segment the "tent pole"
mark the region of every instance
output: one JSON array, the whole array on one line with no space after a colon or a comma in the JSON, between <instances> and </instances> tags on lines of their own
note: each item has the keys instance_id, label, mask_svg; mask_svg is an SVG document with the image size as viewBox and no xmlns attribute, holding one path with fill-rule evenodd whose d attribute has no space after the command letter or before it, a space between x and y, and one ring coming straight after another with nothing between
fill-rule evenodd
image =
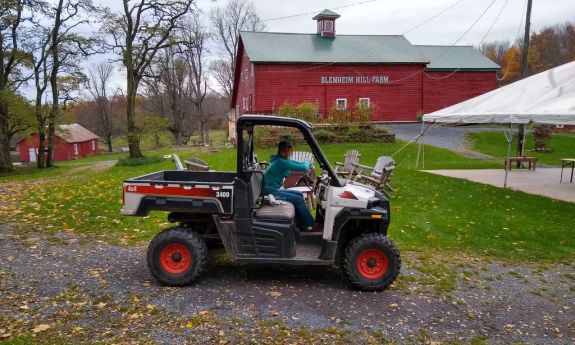
<instances>
[{"instance_id":1,"label":"tent pole","mask_svg":"<svg viewBox=\"0 0 575 345\"><path fill-rule=\"evenodd\" d=\"M510 158L511 156L511 149L513 137L513 126L514 125L510 124L510 135L508 136L504 133L506 137L506 139L508 143L507 158L507 163L505 167L505 171L504 188L507 188L508 173L511 166Z\"/></svg>"},{"instance_id":2,"label":"tent pole","mask_svg":"<svg viewBox=\"0 0 575 345\"><path fill-rule=\"evenodd\" d=\"M419 166L420 153L422 148L422 140L420 140L419 143L417 155L415 167L415 170L417 170ZM422 125L421 130L419 137L420 139L424 134L424 127L425 123L426 122L422 121Z\"/></svg>"}]
</instances>

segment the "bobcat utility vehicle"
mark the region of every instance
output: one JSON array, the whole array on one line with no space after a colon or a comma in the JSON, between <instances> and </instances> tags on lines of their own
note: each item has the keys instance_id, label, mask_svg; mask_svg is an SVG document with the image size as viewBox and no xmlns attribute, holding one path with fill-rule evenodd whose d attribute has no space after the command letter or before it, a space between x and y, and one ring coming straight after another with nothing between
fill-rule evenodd
<instances>
[{"instance_id":1,"label":"bobcat utility vehicle","mask_svg":"<svg viewBox=\"0 0 575 345\"><path fill-rule=\"evenodd\" d=\"M228 254L236 261L285 265L312 265L337 266L342 268L348 281L358 289L371 291L380 290L392 283L398 275L401 264L399 251L387 235L390 218L389 201L380 193L365 185L337 177L314 137L309 123L296 119L272 116L244 115L237 120L237 172L166 170L126 180L123 184L123 215L146 216L152 210L169 211L168 220L178 225L164 230L155 236L148 248L147 261L151 274L161 283L172 286L181 286L191 283L199 277L206 267L208 248L223 246ZM269 204L262 192L263 171L257 161L254 146L254 129L258 126L288 127L301 132L322 171L311 186L317 203L315 216L317 223L323 224L323 232L301 232L296 224L294 207L291 203ZM304 145L299 145L297 150L302 150Z\"/></svg>"}]
</instances>

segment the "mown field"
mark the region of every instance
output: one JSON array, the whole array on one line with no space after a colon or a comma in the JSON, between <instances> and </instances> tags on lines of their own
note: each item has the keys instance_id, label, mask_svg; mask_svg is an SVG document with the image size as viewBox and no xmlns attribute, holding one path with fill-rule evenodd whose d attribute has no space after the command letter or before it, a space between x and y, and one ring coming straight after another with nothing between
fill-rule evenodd
<instances>
[{"instance_id":1,"label":"mown field","mask_svg":"<svg viewBox=\"0 0 575 345\"><path fill-rule=\"evenodd\" d=\"M525 155L537 157L539 163L551 165L560 165L560 159L565 158L571 158L575 157L575 134L569 133L553 133L547 147L551 152L538 152L534 150L534 143L533 136L531 133L526 136L526 148ZM499 131L479 132L472 132L468 133L469 145L471 149L477 151L501 158L507 156L507 142L503 133L500 129ZM517 140L515 138L512 143L512 156L516 155Z\"/></svg>"},{"instance_id":2,"label":"mown field","mask_svg":"<svg viewBox=\"0 0 575 345\"><path fill-rule=\"evenodd\" d=\"M392 219L390 235L402 250L432 253L470 253L496 259L545 262L553 260L572 261L575 251L572 221L575 205L538 196L420 172L414 169L417 146L411 145L395 155L398 165L393 181L396 191L392 200ZM159 170L173 168L169 159L154 164L139 166L118 166L100 171L93 171L88 163L108 158L120 159L123 155L114 154L60 165L60 167L40 172L32 172L0 177L0 183L9 182L2 187L9 192L0 195L0 221L18 225L23 230L53 233L60 231L88 234L97 239L113 243L128 244L149 240L160 230L169 226L165 213L154 213L144 219L120 216L122 192L121 184L124 179ZM425 169L476 168L493 168L502 166L501 161L468 158L443 149L425 147ZM323 145L323 150L331 162L341 161L346 150L354 148L362 152L361 163L371 165L379 155L392 155L405 143L399 141L393 144L370 143L366 144L351 143ZM197 156L207 161L212 169L231 171L235 170L235 149L220 149L216 152L209 152L206 148L184 149L178 151L182 158ZM162 156L172 150L147 151L148 156ZM272 149L258 151L260 159L267 159Z\"/></svg>"}]
</instances>

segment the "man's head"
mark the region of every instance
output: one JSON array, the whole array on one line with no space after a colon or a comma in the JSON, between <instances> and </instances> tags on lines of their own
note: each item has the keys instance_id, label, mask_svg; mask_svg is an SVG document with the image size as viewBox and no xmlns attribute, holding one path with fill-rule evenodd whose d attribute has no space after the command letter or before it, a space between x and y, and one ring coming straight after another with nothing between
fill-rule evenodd
<instances>
[{"instance_id":1,"label":"man's head","mask_svg":"<svg viewBox=\"0 0 575 345\"><path fill-rule=\"evenodd\" d=\"M293 152L293 148L292 144L288 141L280 141L278 145L278 155L282 156L284 158L290 158Z\"/></svg>"}]
</instances>

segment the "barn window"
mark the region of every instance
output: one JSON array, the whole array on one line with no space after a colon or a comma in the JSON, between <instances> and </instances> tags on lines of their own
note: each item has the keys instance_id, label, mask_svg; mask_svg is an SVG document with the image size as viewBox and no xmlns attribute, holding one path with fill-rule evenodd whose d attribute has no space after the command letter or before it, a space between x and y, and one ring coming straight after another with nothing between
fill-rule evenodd
<instances>
[{"instance_id":1,"label":"barn window","mask_svg":"<svg viewBox=\"0 0 575 345\"><path fill-rule=\"evenodd\" d=\"M73 145L74 153L76 156L78 153L78 145L76 144Z\"/></svg>"},{"instance_id":2,"label":"barn window","mask_svg":"<svg viewBox=\"0 0 575 345\"><path fill-rule=\"evenodd\" d=\"M254 64L251 64L250 67L250 71L251 77L254 77Z\"/></svg>"},{"instance_id":3,"label":"barn window","mask_svg":"<svg viewBox=\"0 0 575 345\"><path fill-rule=\"evenodd\" d=\"M369 108L370 106L370 98L359 98L358 105L359 103L360 108L365 109Z\"/></svg>"},{"instance_id":4,"label":"barn window","mask_svg":"<svg viewBox=\"0 0 575 345\"><path fill-rule=\"evenodd\" d=\"M95 151L96 149L96 140L92 140L92 150Z\"/></svg>"},{"instance_id":5,"label":"barn window","mask_svg":"<svg viewBox=\"0 0 575 345\"><path fill-rule=\"evenodd\" d=\"M325 31L333 31L333 21L328 21L330 20L326 21L325 22Z\"/></svg>"},{"instance_id":6,"label":"barn window","mask_svg":"<svg viewBox=\"0 0 575 345\"><path fill-rule=\"evenodd\" d=\"M338 110L343 110L347 109L347 99L345 98L338 98L340 99L336 99L336 106Z\"/></svg>"}]
</instances>

